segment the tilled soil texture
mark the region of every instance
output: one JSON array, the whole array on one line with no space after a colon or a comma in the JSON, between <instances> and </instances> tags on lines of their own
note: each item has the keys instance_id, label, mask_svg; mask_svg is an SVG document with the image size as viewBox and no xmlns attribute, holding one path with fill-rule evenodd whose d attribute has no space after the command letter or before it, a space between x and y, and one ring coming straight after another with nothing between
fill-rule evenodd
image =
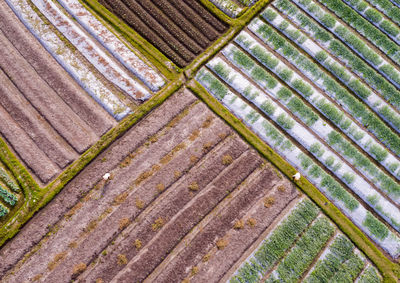
<instances>
[{"instance_id":1,"label":"tilled soil texture","mask_svg":"<svg viewBox=\"0 0 400 283\"><path fill-rule=\"evenodd\" d=\"M179 67L185 67L197 56L202 52L226 30L227 26L212 14L208 10L195 0L98 0L102 5L122 19L131 27L161 51Z\"/></svg>"},{"instance_id":2,"label":"tilled soil texture","mask_svg":"<svg viewBox=\"0 0 400 283\"><path fill-rule=\"evenodd\" d=\"M116 121L83 90L50 55L15 16L4 2L0 7L0 120L0 135L11 147L41 183L46 184L61 172L68 165L93 144L108 130L115 125Z\"/></svg>"},{"instance_id":3,"label":"tilled soil texture","mask_svg":"<svg viewBox=\"0 0 400 283\"><path fill-rule=\"evenodd\" d=\"M175 94L136 125L97 158L63 189L54 200L27 223L17 235L1 249L0 275L5 282L23 282L33 280L44 282L69 282L72 278L82 282L141 282L146 279L155 282L178 282L190 276L194 283L198 271L199 280L218 281L281 213L299 194L293 185L281 176L236 134L188 91L184 91ZM265 206L265 197L274 199L271 205ZM235 230L234 225L240 219L244 224ZM111 174L110 180L106 181L102 178L107 172Z\"/></svg>"}]
</instances>

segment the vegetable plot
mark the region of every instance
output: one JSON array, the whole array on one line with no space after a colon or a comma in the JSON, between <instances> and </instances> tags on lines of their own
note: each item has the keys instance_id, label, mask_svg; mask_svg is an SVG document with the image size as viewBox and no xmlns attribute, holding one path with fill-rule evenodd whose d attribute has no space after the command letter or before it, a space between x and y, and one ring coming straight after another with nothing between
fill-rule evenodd
<instances>
[{"instance_id":1,"label":"vegetable plot","mask_svg":"<svg viewBox=\"0 0 400 283\"><path fill-rule=\"evenodd\" d=\"M162 52L179 67L185 67L189 64L227 29L224 23L212 14L196 0L173 1L161 0L135 0L131 1L121 0L116 1L112 0L99 0L98 2L121 19Z\"/></svg>"},{"instance_id":2,"label":"vegetable plot","mask_svg":"<svg viewBox=\"0 0 400 283\"><path fill-rule=\"evenodd\" d=\"M326 217L319 215L319 211L308 199L304 199L292 209L273 231L269 233L265 239L237 270L230 280L231 283L242 282L259 282L262 278L266 282L281 282L284 277L284 282L297 282L301 277L306 282L327 282L331 280L338 282L351 282L368 276L378 282L382 281L374 267L370 266L365 257L354 247L352 243L333 226Z\"/></svg>"},{"instance_id":3,"label":"vegetable plot","mask_svg":"<svg viewBox=\"0 0 400 283\"><path fill-rule=\"evenodd\" d=\"M198 73L197 80L212 94L295 167L341 209L350 219L394 258L399 257L400 207L400 144L399 80L400 74L394 53L383 53L363 36L357 35L356 31L337 15L347 17L354 12L345 12L351 6L346 6L340 11L335 9L345 3L336 4L326 1L320 1L335 13L331 12L321 4L310 0L276 0L256 19ZM400 48L394 38L389 37L385 39L392 47ZM357 260L350 260L344 270L357 267ZM374 28L369 23L364 25L365 31ZM279 273L274 272L272 278L279 279ZM343 271L338 276L343 279L347 272ZM377 37L387 36L382 34L377 30ZM355 12L361 18L367 15ZM382 16L386 21L390 21L390 17ZM378 217L374 216L369 210L374 211Z\"/></svg>"}]
</instances>

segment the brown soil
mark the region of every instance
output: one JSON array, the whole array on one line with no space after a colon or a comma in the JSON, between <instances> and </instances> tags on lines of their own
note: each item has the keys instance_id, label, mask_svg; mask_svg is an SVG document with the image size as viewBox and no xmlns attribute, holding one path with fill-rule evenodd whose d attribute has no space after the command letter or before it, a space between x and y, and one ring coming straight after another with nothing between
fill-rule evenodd
<instances>
[{"instance_id":1,"label":"brown soil","mask_svg":"<svg viewBox=\"0 0 400 283\"><path fill-rule=\"evenodd\" d=\"M268 209L261 205L271 187L282 183L275 171L263 165L262 158L251 149L203 104L198 102L188 90L174 95L135 126L98 157L61 191L54 200L27 223L22 231L0 250L3 260L0 264L1 275L6 282L23 282L36 278L43 282L67 282L74 279L93 283L100 278L105 282L112 280L135 282L144 280L166 259L179 270L175 278L184 278L190 273L203 276L208 273L206 265L201 263L201 258L215 246L216 241L222 239L227 245L216 254L227 254L224 270L229 268L241 254L235 256L230 253L232 244L238 245L238 249L246 249L275 215L296 195L291 189L275 194L276 203ZM260 208L250 214L257 224L252 229L247 223L243 229L234 230L233 226L236 220L250 213L254 204ZM182 239L194 233L192 243L171 261L168 256L177 246L182 246ZM251 230L257 233L247 239L236 240L232 233L243 235ZM208 223L201 232L195 227L207 217ZM113 177L104 183L102 176L109 171ZM190 190L189 185L197 183L197 190ZM231 162L221 162L228 155L232 158ZM261 213L262 209L267 210L270 216ZM220 275L216 274L213 278L223 276L222 270ZM216 216L215 209L221 212Z\"/></svg>"},{"instance_id":2,"label":"brown soil","mask_svg":"<svg viewBox=\"0 0 400 283\"><path fill-rule=\"evenodd\" d=\"M39 179L43 183L47 183L73 161L116 123L112 117L108 114L82 89L78 85L39 43L16 17L5 3L0 3L0 40L1 44L0 53L1 82L0 93L0 108L1 118L9 122L1 127L0 133L26 165Z\"/></svg>"},{"instance_id":3,"label":"brown soil","mask_svg":"<svg viewBox=\"0 0 400 283\"><path fill-rule=\"evenodd\" d=\"M150 279L159 282L178 282L191 275L188 271L190 266L197 266L199 269L198 273L191 279L191 282L218 282L227 270L239 259L241 255L257 238L259 234L263 232L288 204L294 198L298 195L298 192L292 185L288 184L289 189L283 194L274 189L282 182L271 168L266 168L254 176L250 176L248 181L232 198L228 204L224 205L214 218L206 225L199 230L197 234L187 245L183 250L173 254L168 262L156 277ZM267 195L276 197L277 201L274 206L268 209L263 206L263 198ZM239 219L244 222L248 219L255 219L257 224L253 227L249 225L244 225L242 229L235 229L235 223ZM215 239L225 239L227 246L223 250L218 248L218 241Z\"/></svg>"},{"instance_id":4,"label":"brown soil","mask_svg":"<svg viewBox=\"0 0 400 283\"><path fill-rule=\"evenodd\" d=\"M206 49L217 36L227 30L226 26L217 18L206 10L206 8L192 0L179 3L169 0L120 0L116 1L108 0L99 0L99 3L103 5L108 9L126 22L130 26L160 50L175 63L180 67L184 67L190 63L196 56ZM189 15L194 17L190 20L186 19Z\"/></svg>"}]
</instances>

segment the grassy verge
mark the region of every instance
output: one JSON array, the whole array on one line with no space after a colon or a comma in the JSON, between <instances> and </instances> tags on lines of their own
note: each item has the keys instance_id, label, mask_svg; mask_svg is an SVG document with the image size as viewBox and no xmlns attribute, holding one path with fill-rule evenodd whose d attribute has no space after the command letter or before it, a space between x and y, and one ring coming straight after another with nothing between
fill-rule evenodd
<instances>
[{"instance_id":1,"label":"grassy verge","mask_svg":"<svg viewBox=\"0 0 400 283\"><path fill-rule=\"evenodd\" d=\"M183 85L183 76L181 75L178 79L170 83L160 92L148 101L137 108L134 113L125 118L115 127L108 132L95 144L89 149L77 160L70 165L64 172L48 185L44 188L40 189L27 171L11 152L5 143L0 138L0 155L1 161L9 167L23 189L25 197L25 202L2 227L0 230L0 247L9 239L12 238L27 221L40 209L55 197L67 183L71 180L114 141L125 133L153 109L158 106L174 93L178 91Z\"/></svg>"},{"instance_id":2,"label":"grassy verge","mask_svg":"<svg viewBox=\"0 0 400 283\"><path fill-rule=\"evenodd\" d=\"M397 282L400 277L400 265L391 261L373 244L369 238L322 194L319 190L306 179L303 176L300 180L295 182L299 189L311 198L322 210L355 244L376 266L382 274L384 278L384 282ZM238 132L241 137L245 140L286 176L290 178L296 173L296 169L288 163L267 145L255 134L251 131L237 118L224 107L196 81L192 80L187 87L198 97L207 104L209 108L229 124L233 128Z\"/></svg>"},{"instance_id":3,"label":"grassy verge","mask_svg":"<svg viewBox=\"0 0 400 283\"><path fill-rule=\"evenodd\" d=\"M181 70L174 64L163 54L151 44L120 19L95 0L79 0L82 1L86 8L95 12L94 15L98 15L105 21L114 28L117 32L123 36L125 40L146 57L168 80L172 80L176 79L178 74Z\"/></svg>"}]
</instances>

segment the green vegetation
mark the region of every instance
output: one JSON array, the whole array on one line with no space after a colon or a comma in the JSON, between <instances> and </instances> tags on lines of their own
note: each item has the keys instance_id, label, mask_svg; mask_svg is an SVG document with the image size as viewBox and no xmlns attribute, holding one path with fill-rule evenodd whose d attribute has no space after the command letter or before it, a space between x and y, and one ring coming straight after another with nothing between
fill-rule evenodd
<instances>
[{"instance_id":1,"label":"green vegetation","mask_svg":"<svg viewBox=\"0 0 400 283\"><path fill-rule=\"evenodd\" d=\"M279 265L276 270L277 275L286 282L297 282L310 265L329 239L334 234L334 228L325 217L322 217L317 219L297 242L294 247ZM274 280L274 275L270 275L272 276L265 281L268 282L280 282L280 280Z\"/></svg>"},{"instance_id":2,"label":"green vegetation","mask_svg":"<svg viewBox=\"0 0 400 283\"><path fill-rule=\"evenodd\" d=\"M316 265L314 269L305 280L304 282L307 283L328 282L340 269L342 264L346 261L352 256L354 247L352 243L348 239L341 235L337 237L329 247L329 251L323 260L319 260Z\"/></svg>"},{"instance_id":3,"label":"green vegetation","mask_svg":"<svg viewBox=\"0 0 400 283\"><path fill-rule=\"evenodd\" d=\"M285 220L281 222L278 226L264 242L260 245L255 254L253 259L248 262L239 269L238 274L231 279L231 282L259 282L259 272L263 273L267 271L283 257L285 253L294 243L297 238L318 215L318 209L310 200L304 200L295 208Z\"/></svg>"}]
</instances>

